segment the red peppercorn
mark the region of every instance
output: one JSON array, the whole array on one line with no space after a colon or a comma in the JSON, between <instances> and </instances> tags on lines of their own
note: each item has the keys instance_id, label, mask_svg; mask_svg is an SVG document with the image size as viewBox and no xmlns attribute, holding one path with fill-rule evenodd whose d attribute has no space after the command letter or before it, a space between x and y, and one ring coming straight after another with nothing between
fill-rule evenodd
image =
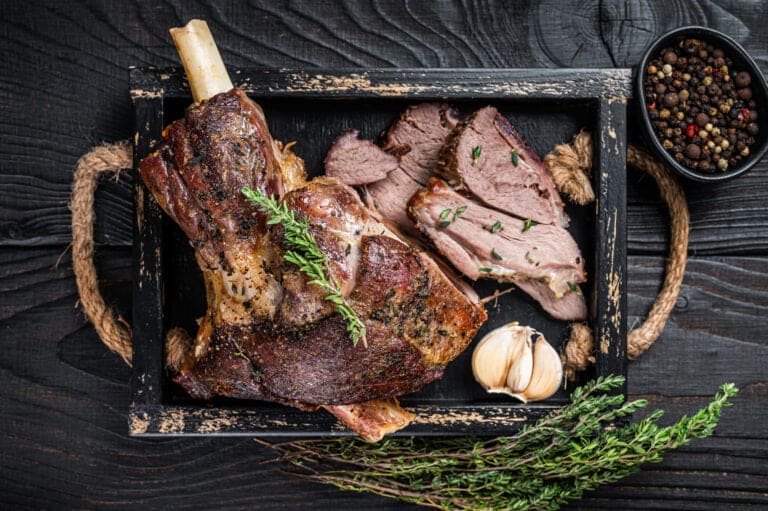
<instances>
[{"instance_id":1,"label":"red peppercorn","mask_svg":"<svg viewBox=\"0 0 768 511\"><path fill-rule=\"evenodd\" d=\"M686 129L686 134L688 138L693 138L699 133L700 129L696 124L689 124Z\"/></svg>"},{"instance_id":2,"label":"red peppercorn","mask_svg":"<svg viewBox=\"0 0 768 511\"><path fill-rule=\"evenodd\" d=\"M656 108L656 103L655 101L648 105L648 109L651 110L657 109Z\"/></svg>"},{"instance_id":3,"label":"red peppercorn","mask_svg":"<svg viewBox=\"0 0 768 511\"><path fill-rule=\"evenodd\" d=\"M739 112L737 116L738 121L742 122L750 118L750 113L749 109L745 108L742 108Z\"/></svg>"}]
</instances>

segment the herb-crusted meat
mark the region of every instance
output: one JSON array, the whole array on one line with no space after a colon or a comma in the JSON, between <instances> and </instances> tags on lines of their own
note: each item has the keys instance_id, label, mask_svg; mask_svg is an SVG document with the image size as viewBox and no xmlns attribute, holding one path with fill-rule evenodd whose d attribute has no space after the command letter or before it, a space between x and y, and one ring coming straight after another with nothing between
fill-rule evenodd
<instances>
[{"instance_id":1,"label":"herb-crusted meat","mask_svg":"<svg viewBox=\"0 0 768 511\"><path fill-rule=\"evenodd\" d=\"M406 424L412 416L398 407L394 397L417 390L442 375L445 365L466 347L486 318L484 308L463 295L426 254L404 243L371 216L354 191L333 178L319 178L306 183L300 158L271 138L261 109L237 88L190 107L184 118L167 126L160 147L140 163L140 175L163 209L179 224L189 238L203 272L208 306L193 345L175 379L195 398L228 397L274 401L306 409L325 407L370 441ZM343 318L325 300L323 293L283 257L286 249L282 225L267 225L265 214L248 204L241 193L243 186L277 197L307 223L343 296L367 326L366 345L353 346Z\"/></svg>"}]
</instances>

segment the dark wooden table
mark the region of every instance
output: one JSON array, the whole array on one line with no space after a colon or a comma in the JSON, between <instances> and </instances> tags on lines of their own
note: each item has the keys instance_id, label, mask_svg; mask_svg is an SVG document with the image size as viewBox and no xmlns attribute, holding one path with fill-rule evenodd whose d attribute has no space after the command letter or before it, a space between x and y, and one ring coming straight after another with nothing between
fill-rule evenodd
<instances>
[{"instance_id":1,"label":"dark wooden table","mask_svg":"<svg viewBox=\"0 0 768 511\"><path fill-rule=\"evenodd\" d=\"M126 436L129 369L103 346L79 309L68 247L70 236L68 202L73 168L79 156L98 142L124 139L131 135L133 119L127 84L129 66L174 65L177 59L166 30L196 16L208 19L228 65L246 67L596 67L633 66L648 43L663 31L691 23L719 28L744 44L766 73L768 69L768 2L693 0L615 2L546 0L534 2L349 1L264 2L208 4L171 1L75 2L4 2L0 23L0 469L0 509L151 508L180 509L400 509L400 503L295 480L281 473L278 466L259 464L269 453L248 439L213 438L142 440ZM727 184L706 187L687 184L692 226L689 264L679 302L660 341L643 358L629 366L629 392L667 410L670 420L701 406L723 381L733 381L742 388L735 407L727 411L715 436L668 455L662 464L647 466L641 473L591 494L570 509L768 509L768 245L768 161L763 161L751 173ZM629 212L629 326L641 321L660 286L664 262L666 217L651 180L630 169ZM108 303L130 318L130 256L132 209L130 177L126 172L118 182L105 182L97 194L97 264Z\"/></svg>"}]
</instances>

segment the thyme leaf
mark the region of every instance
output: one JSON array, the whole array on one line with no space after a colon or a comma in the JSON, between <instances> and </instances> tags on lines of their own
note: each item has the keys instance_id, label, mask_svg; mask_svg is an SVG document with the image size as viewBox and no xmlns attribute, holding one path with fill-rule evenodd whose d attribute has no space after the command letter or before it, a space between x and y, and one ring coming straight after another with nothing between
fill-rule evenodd
<instances>
[{"instance_id":1,"label":"thyme leaf","mask_svg":"<svg viewBox=\"0 0 768 511\"><path fill-rule=\"evenodd\" d=\"M503 260L503 257L499 254L497 252L494 247L491 252L492 257L497 260Z\"/></svg>"},{"instance_id":2,"label":"thyme leaf","mask_svg":"<svg viewBox=\"0 0 768 511\"><path fill-rule=\"evenodd\" d=\"M496 233L500 230L502 229L502 224L501 222L497 220L491 227L490 231L492 232L490 233Z\"/></svg>"},{"instance_id":3,"label":"thyme leaf","mask_svg":"<svg viewBox=\"0 0 768 511\"><path fill-rule=\"evenodd\" d=\"M525 219L524 222L523 227L521 232L525 232L529 230L532 227L539 224L537 222L530 219Z\"/></svg>"},{"instance_id":4,"label":"thyme leaf","mask_svg":"<svg viewBox=\"0 0 768 511\"><path fill-rule=\"evenodd\" d=\"M241 191L248 201L267 215L267 224L272 225L281 224L285 231L285 240L290 249L285 252L284 259L298 266L301 271L310 278L309 283L320 287L326 294L325 299L334 304L336 310L347 323L347 330L355 347L360 340L366 347L366 327L355 311L343 297L339 288L338 284L327 269L328 263L326 256L319 249L306 219L297 217L294 212L285 204L272 197L268 197L259 190L252 190L244 187Z\"/></svg>"},{"instance_id":5,"label":"thyme leaf","mask_svg":"<svg viewBox=\"0 0 768 511\"><path fill-rule=\"evenodd\" d=\"M519 156L518 152L516 148L513 148L511 154L511 160L514 166L518 166L519 162Z\"/></svg>"},{"instance_id":6,"label":"thyme leaf","mask_svg":"<svg viewBox=\"0 0 768 511\"><path fill-rule=\"evenodd\" d=\"M479 159L480 156L482 151L482 147L480 146L475 146L472 150L471 157L472 155L472 165L475 165Z\"/></svg>"},{"instance_id":7,"label":"thyme leaf","mask_svg":"<svg viewBox=\"0 0 768 511\"><path fill-rule=\"evenodd\" d=\"M567 281L568 289L569 287L570 291L580 295L581 294L581 290L580 289L577 285L570 281Z\"/></svg>"},{"instance_id":8,"label":"thyme leaf","mask_svg":"<svg viewBox=\"0 0 768 511\"><path fill-rule=\"evenodd\" d=\"M439 216L440 220L444 220L445 219L450 215L452 210L450 208L442 210Z\"/></svg>"}]
</instances>

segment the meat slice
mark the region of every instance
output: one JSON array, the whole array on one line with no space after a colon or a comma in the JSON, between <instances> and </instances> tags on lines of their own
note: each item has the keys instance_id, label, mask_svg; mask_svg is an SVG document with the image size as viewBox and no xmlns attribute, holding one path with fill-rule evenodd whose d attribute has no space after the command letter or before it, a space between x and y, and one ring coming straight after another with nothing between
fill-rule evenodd
<instances>
[{"instance_id":1,"label":"meat slice","mask_svg":"<svg viewBox=\"0 0 768 511\"><path fill-rule=\"evenodd\" d=\"M421 103L407 108L385 135L384 146L385 150L400 157L400 168L390 172L387 178L367 186L366 193L366 202L370 208L377 211L381 218L391 222L407 235L417 237L421 236L406 212L408 202L414 193L424 186L434 174L435 167L440 149L459 121L458 112L447 103Z\"/></svg>"},{"instance_id":2,"label":"meat slice","mask_svg":"<svg viewBox=\"0 0 768 511\"><path fill-rule=\"evenodd\" d=\"M538 157L512 126L507 119L494 108L489 106L477 111L453 131L450 138L442 148L436 168L437 173L453 186L467 191L484 204L523 219L530 219L542 224L567 226L567 218L563 209L563 204L550 173Z\"/></svg>"},{"instance_id":3,"label":"meat slice","mask_svg":"<svg viewBox=\"0 0 768 511\"><path fill-rule=\"evenodd\" d=\"M325 174L330 177L334 177L345 184L353 186L368 184L385 179L388 173L398 168L399 164L398 158L386 152L371 141L360 139L358 130L350 129L341 134L332 145L325 159Z\"/></svg>"},{"instance_id":4,"label":"meat slice","mask_svg":"<svg viewBox=\"0 0 768 511\"><path fill-rule=\"evenodd\" d=\"M548 313L553 318L564 321L582 321L587 319L587 309L585 300L580 291L569 293L559 299L547 284L536 280L518 279L514 281L518 288L527 294L541 305L542 309Z\"/></svg>"},{"instance_id":5,"label":"meat slice","mask_svg":"<svg viewBox=\"0 0 768 511\"><path fill-rule=\"evenodd\" d=\"M174 379L194 398L207 399L217 396L272 401L308 410L325 407L370 441L407 424L410 416L398 406L395 397L414 391L441 376L446 365L466 347L487 317L481 305L466 297L425 253L402 242L370 215L355 191L331 177L305 182L302 161L270 136L261 109L237 88L200 102L165 130L159 147L140 163L140 175L163 209L181 226L195 249L205 283L207 307L193 345ZM353 345L343 319L305 275L283 257L287 248L281 225L267 225L265 215L245 201L240 190L246 186L277 197L308 224L320 250L328 257L328 269L343 295L367 327L366 344Z\"/></svg>"},{"instance_id":6,"label":"meat slice","mask_svg":"<svg viewBox=\"0 0 768 511\"><path fill-rule=\"evenodd\" d=\"M456 109L445 103L422 103L408 107L386 133L384 141L384 150L401 156L400 166L407 175L422 186L426 185L430 177L434 175L435 166L439 152L446 139L459 122L459 115Z\"/></svg>"},{"instance_id":7,"label":"meat slice","mask_svg":"<svg viewBox=\"0 0 768 511\"><path fill-rule=\"evenodd\" d=\"M426 188L416 193L409 203L409 212L420 230L433 242L436 247L459 271L472 280L483 278L515 282L554 316L563 319L583 319L587 309L577 284L585 282L584 262L576 243L566 230L557 226L545 224L533 224L480 205L456 192L442 180L433 177Z\"/></svg>"},{"instance_id":8,"label":"meat slice","mask_svg":"<svg viewBox=\"0 0 768 511\"><path fill-rule=\"evenodd\" d=\"M401 169L399 168L393 171L383 180L367 186L365 193L366 204L374 211L380 219L390 222L399 230L410 236L419 237L420 233L407 213L407 204L410 199L422 186Z\"/></svg>"}]
</instances>

